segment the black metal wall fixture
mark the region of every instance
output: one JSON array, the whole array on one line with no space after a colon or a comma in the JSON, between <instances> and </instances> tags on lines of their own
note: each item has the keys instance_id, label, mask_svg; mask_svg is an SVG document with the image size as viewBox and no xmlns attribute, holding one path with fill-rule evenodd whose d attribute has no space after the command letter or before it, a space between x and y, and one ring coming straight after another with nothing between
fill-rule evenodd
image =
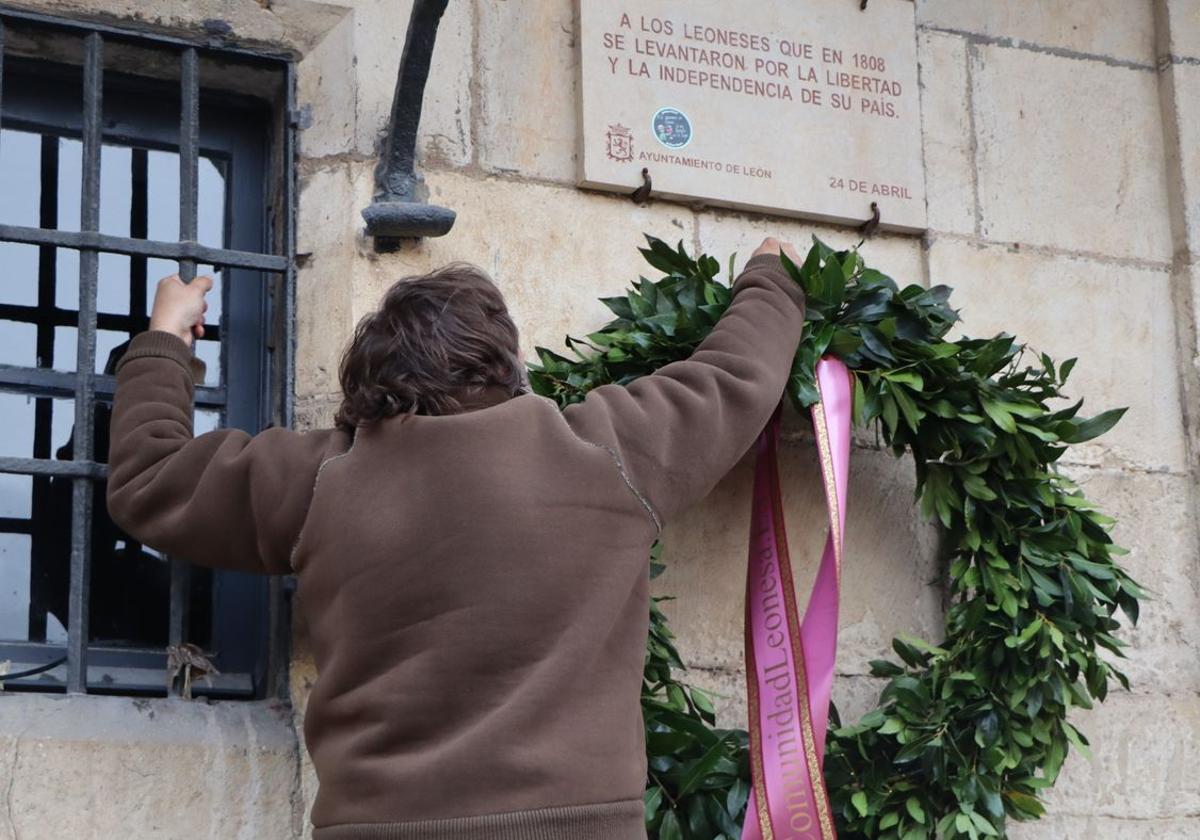
<instances>
[{"instance_id":1,"label":"black metal wall fixture","mask_svg":"<svg viewBox=\"0 0 1200 840\"><path fill-rule=\"evenodd\" d=\"M449 232L457 216L453 210L426 203L427 192L422 179L415 170L417 132L422 109L423 97L440 20L448 4L448 0L416 0L412 8L399 70L388 131L376 171L376 191L373 203L362 212L369 235L375 238L377 248L390 248L400 239L442 236Z\"/></svg>"}]
</instances>

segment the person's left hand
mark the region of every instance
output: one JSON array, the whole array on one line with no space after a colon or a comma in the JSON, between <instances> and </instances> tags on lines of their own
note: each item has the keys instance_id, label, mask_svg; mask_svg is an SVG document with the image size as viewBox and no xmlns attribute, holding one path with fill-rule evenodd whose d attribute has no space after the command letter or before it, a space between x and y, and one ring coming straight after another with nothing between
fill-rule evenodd
<instances>
[{"instance_id":1,"label":"person's left hand","mask_svg":"<svg viewBox=\"0 0 1200 840\"><path fill-rule=\"evenodd\" d=\"M204 315L208 308L205 296L214 286L213 278L206 276L198 276L189 284L185 284L178 275L171 275L161 279L157 285L149 326L151 330L164 330L179 337L190 346L193 340L204 336Z\"/></svg>"}]
</instances>

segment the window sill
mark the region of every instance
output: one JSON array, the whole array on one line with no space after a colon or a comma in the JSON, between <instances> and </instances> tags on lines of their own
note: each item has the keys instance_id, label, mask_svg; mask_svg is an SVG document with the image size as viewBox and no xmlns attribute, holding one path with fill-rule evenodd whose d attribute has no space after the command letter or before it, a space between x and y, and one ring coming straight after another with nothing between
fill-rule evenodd
<instances>
[{"instance_id":1,"label":"window sill","mask_svg":"<svg viewBox=\"0 0 1200 840\"><path fill-rule=\"evenodd\" d=\"M298 743L290 706L277 701L213 702L158 698L13 693L0 691L0 782L7 791L6 818L0 820L15 836L108 837L190 837L194 836L279 838L297 836L304 800L300 790Z\"/></svg>"}]
</instances>

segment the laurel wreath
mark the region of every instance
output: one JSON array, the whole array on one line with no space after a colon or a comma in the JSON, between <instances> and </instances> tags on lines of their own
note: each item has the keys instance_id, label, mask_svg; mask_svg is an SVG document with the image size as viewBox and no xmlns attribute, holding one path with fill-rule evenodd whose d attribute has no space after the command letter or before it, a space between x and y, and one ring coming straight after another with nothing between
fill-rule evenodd
<instances>
[{"instance_id":1,"label":"laurel wreath","mask_svg":"<svg viewBox=\"0 0 1200 840\"><path fill-rule=\"evenodd\" d=\"M1109 539L1111 524L1055 466L1068 447L1103 434L1119 420L1124 408L1079 419L1080 402L1052 409L1076 360L1058 364L1001 334L989 339L945 339L957 318L947 287L905 286L866 265L856 249L835 251L816 238L802 265L780 258L807 295L807 322L786 391L797 410L816 403L815 362L825 352L841 358L854 373L854 424L874 427L893 455L913 458L920 509L943 527L950 601L940 645L909 637L892 640L897 660L872 660L871 674L885 681L876 707L856 723L844 726L832 707L824 771L840 838L1005 838L1007 820L1034 820L1045 812L1040 794L1053 784L1071 748L1088 755L1088 738L1067 720L1068 709L1104 700L1111 677L1128 690L1128 679L1100 650L1124 657L1115 614L1118 608L1135 624L1144 590L1112 558L1124 552ZM642 696L649 770L645 798L648 834L661 840L739 838L749 790L748 733L717 727L710 697L676 678L685 667L659 604L665 596L652 599ZM617 318L584 339L566 338L573 359L540 347L529 372L532 389L566 407L602 383L627 383L691 353L729 305L731 289L716 280L720 263L648 236L644 259L665 276L653 282L643 277L625 295L601 299ZM660 542L651 550L651 576L661 573Z\"/></svg>"}]
</instances>

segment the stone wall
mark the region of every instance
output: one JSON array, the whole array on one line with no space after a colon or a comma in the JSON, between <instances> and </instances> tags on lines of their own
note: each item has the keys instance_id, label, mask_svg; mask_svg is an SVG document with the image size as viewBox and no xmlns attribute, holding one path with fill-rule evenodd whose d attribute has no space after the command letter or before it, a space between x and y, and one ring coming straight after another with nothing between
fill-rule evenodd
<instances>
[{"instance_id":1,"label":"stone wall","mask_svg":"<svg viewBox=\"0 0 1200 840\"><path fill-rule=\"evenodd\" d=\"M1200 313L1200 5L1192 0L918 0L918 40L930 230L924 237L877 236L863 247L865 258L903 282L950 284L967 334L1008 331L1056 357L1080 356L1071 390L1091 411L1127 404L1131 410L1114 432L1072 453L1068 470L1111 515L1131 573L1157 591L1129 638L1132 693L1117 689L1099 710L1075 718L1094 741L1094 761L1071 755L1043 822L1013 828L1016 838L1200 837L1200 788L1191 780L1200 755L1200 546L1195 524L1200 381L1196 339ZM421 132L420 159L433 201L459 211L453 233L380 256L364 236L359 211L370 202L377 143L385 126L410 5L396 0L22 0L16 4L64 14L102 15L194 31L210 18L225 19L239 39L287 46L299 52L299 101L308 125L300 134L297 409L303 427L328 423L337 400L336 363L347 333L392 281L454 258L474 261L490 271L509 300L529 355L538 344L560 350L564 334L589 332L609 318L596 298L621 291L643 268L636 247L643 231L726 257L771 234L803 244L814 231L832 244L853 244L851 230L660 202L639 209L625 199L575 189L577 98L574 0L452 0L438 39ZM0 702L0 838L147 836L295 837L304 834L316 779L296 738L314 670L297 616L292 676L294 718L260 704L181 710L178 704L83 697ZM865 437L855 451L836 702L847 719L872 706L876 689L865 668L898 631L938 637L944 592L937 583L937 535L913 510L911 464L894 460ZM716 690L722 723L744 725L741 612L751 464L747 457L712 494L666 529L666 573L657 581L695 682ZM824 535L813 450L798 416L785 417L784 491L799 585L807 591ZM98 713L109 723L95 731L77 722Z\"/></svg>"}]
</instances>

